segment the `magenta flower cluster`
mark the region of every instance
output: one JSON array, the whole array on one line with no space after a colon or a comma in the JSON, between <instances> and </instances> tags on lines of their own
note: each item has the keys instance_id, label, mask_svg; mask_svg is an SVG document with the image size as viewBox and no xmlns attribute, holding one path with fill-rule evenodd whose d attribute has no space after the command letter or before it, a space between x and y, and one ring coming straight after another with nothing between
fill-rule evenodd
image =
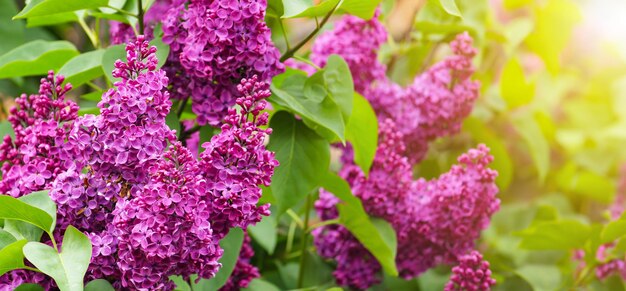
<instances>
[{"instance_id":1,"label":"magenta flower cluster","mask_svg":"<svg viewBox=\"0 0 626 291\"><path fill-rule=\"evenodd\" d=\"M249 78L255 75L262 81L268 81L274 76L282 72L284 67L279 61L279 52L271 41L271 33L264 21L267 4L265 0L230 0L226 1L204 0L196 0L184 1L178 0L173 2L163 22L164 41L171 46L171 50L167 68L169 77L173 80L173 87L178 89L172 92L174 98L183 99L191 96L193 112L197 114L199 123L217 125L227 114L228 108L234 105L236 98L240 96L237 90L237 85L242 78Z\"/></svg>"},{"instance_id":2,"label":"magenta flower cluster","mask_svg":"<svg viewBox=\"0 0 626 291\"><path fill-rule=\"evenodd\" d=\"M454 291L458 290L467 291L479 291L490 290L491 288L496 282L491 276L491 271L489 268L489 263L483 259L483 257L478 251L472 251L472 252L459 258L459 264L452 269L452 274L450 280L446 285L444 289L446 291Z\"/></svg>"},{"instance_id":3,"label":"magenta flower cluster","mask_svg":"<svg viewBox=\"0 0 626 291\"><path fill-rule=\"evenodd\" d=\"M377 52L387 38L387 32L376 16L370 20L363 20L354 16L346 16L336 23L334 30L325 33L318 38L312 48L311 61L320 66L324 66L327 59L331 54L337 54L343 57L349 65L355 84L355 90L367 98L375 110L380 119L391 118L395 123L403 125L396 127L402 132L406 149L405 154L413 164L422 160L428 150L428 143L440 137L456 133L460 130L462 120L469 115L475 101L478 97L478 82L469 80L474 70L471 61L477 50L472 47L472 39L467 33L461 34L450 44L453 54L415 78L412 84L405 88L395 83L386 76L387 67L377 59Z\"/></svg>"},{"instance_id":4,"label":"magenta flower cluster","mask_svg":"<svg viewBox=\"0 0 626 291\"><path fill-rule=\"evenodd\" d=\"M411 279L439 264L455 264L461 256L473 250L475 241L499 207L495 182L497 172L487 167L494 160L486 147L481 145L458 158L458 164L435 180L413 179L412 165L423 158L431 140L458 132L463 119L469 114L478 95L478 84L470 79L473 72L471 60L477 51L471 46L472 41L468 34L460 34L451 44L453 54L415 78L412 84L404 88L392 82L386 75L386 66L377 60L377 52L388 36L378 19L363 20L353 16L345 16L336 25L334 30L325 33L315 41L310 60L322 67L330 54L338 54L347 61L355 81L355 89L370 101L379 118L379 145L368 177L353 161L350 148L344 148L343 167L339 174L348 181L355 196L361 199L367 214L387 220L396 231L398 242L397 264L401 277ZM315 244L320 255L338 262L334 275L338 284L358 289L366 289L380 281L380 266L373 256L342 226L332 225L315 230ZM339 200L331 194L322 190L315 207L322 220L335 219L338 214L335 207Z\"/></svg>"},{"instance_id":5,"label":"magenta flower cluster","mask_svg":"<svg viewBox=\"0 0 626 291\"><path fill-rule=\"evenodd\" d=\"M404 149L401 136L395 128L391 120L384 120L380 128L380 142L370 174L366 177L359 167L350 162L345 165L340 174L350 183L354 195L360 198L368 214L388 221L396 231L398 242L398 252L396 262L401 276L406 279L414 278L430 268L443 263L455 263L459 257L474 248L474 241L480 236L480 231L487 227L490 217L499 209L499 201L495 196L498 190L495 184L496 172L488 167L493 158L488 154L489 150L483 145L469 151L458 158L458 165L454 165L448 172L433 180L412 180L411 169L407 159L400 154ZM337 260L337 268L334 273L339 284L359 289L365 289L380 281L380 266L372 255L342 226L328 226L317 229L314 233L316 246L320 255L325 258ZM336 218L338 214L335 208L338 199L326 191L322 191L315 207L321 219L326 220Z\"/></svg>"},{"instance_id":6,"label":"magenta flower cluster","mask_svg":"<svg viewBox=\"0 0 626 291\"><path fill-rule=\"evenodd\" d=\"M77 104L65 98L65 94L72 88L70 83L63 85L64 80L63 76L55 76L51 70L47 77L42 79L38 94L29 95L25 94L16 99L16 107L12 108L10 112L9 121L15 134L15 140L9 135L5 136L0 147L0 162L2 166L2 179L0 183L0 193L6 193L14 197L19 197L35 191L49 189L52 182L55 178L63 173L67 168L61 157L60 147L66 139L71 129L71 124L77 117L78 108ZM30 271L19 270L0 276L0 290L13 290L23 283L37 283L49 289L55 286L54 282L43 274Z\"/></svg>"},{"instance_id":7,"label":"magenta flower cluster","mask_svg":"<svg viewBox=\"0 0 626 291\"><path fill-rule=\"evenodd\" d=\"M63 85L64 78L60 76L54 76L53 72L49 72L47 78L42 79L38 94L28 95L24 94L15 100L16 106L10 110L9 120L15 135L14 139L9 135L4 136L0 149L0 163L2 167L2 180L0 180L0 193L6 193L18 197L35 191L42 190L58 175L66 169L59 157L59 146L67 136L71 122L77 118L78 107L76 103L65 99L65 93L72 88L70 84Z\"/></svg>"},{"instance_id":8,"label":"magenta flower cluster","mask_svg":"<svg viewBox=\"0 0 626 291\"><path fill-rule=\"evenodd\" d=\"M269 205L256 206L261 194L260 185L269 185L274 168L278 165L273 154L265 149L264 143L271 129L260 129L268 123L267 113L262 113L269 95L268 84L254 77L244 80L237 86L239 97L236 101L241 109L228 111L222 131L202 146L206 148L198 161L190 151L175 140L175 133L164 123L172 105L167 91L168 79L163 70L157 69L156 48L150 46L143 36L138 36L137 40L127 45L127 62L116 61L113 75L121 80L105 93L99 105L102 114L96 116L88 115L78 118L68 125L65 137L58 140L54 148L63 170L53 181L42 187L50 190L50 196L58 205L58 233L71 224L86 232L93 243L93 256L86 279L107 278L118 289L147 290L173 290L175 286L168 278L173 275L180 275L186 278L196 273L201 278L211 278L221 266L218 261L223 252L218 243L234 227L247 228L269 213ZM10 273L0 281L0 286L13 286L18 282L29 282L28 274L20 271ZM250 276L258 276L254 269L249 269Z\"/></svg>"}]
</instances>

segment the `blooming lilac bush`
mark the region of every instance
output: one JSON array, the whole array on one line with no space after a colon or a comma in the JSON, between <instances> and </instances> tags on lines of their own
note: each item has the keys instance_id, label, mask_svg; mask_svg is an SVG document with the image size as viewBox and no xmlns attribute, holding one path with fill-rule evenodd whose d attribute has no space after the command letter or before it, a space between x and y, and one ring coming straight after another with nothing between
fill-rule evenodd
<instances>
[{"instance_id":1,"label":"blooming lilac bush","mask_svg":"<svg viewBox=\"0 0 626 291\"><path fill-rule=\"evenodd\" d=\"M271 290L343 288L349 290L468 290L549 289L609 286L626 273L623 191L615 191L602 175L615 172L611 164L596 162L606 150L595 138L620 139L621 122L606 131L594 132L599 123L620 118L613 116L589 121L585 133L571 132L585 117L570 115L579 108L604 110L593 93L583 98L587 104L545 108L561 90L573 96L585 90L570 90L571 80L559 80L555 63L543 60L558 48L539 51L536 44L547 37L525 22L503 20L461 1L426 1L403 29L397 27L396 18L407 4L377 1L185 0L67 1L63 6L44 0L4 7L18 25L13 30L34 32L11 38L20 44L0 44L0 110L0 132L4 134L0 149L0 291L38 285L47 290ZM545 17L569 0L550 0L514 15L533 14L538 28L555 17ZM597 198L591 188L618 194L586 209L584 203L563 203L564 195ZM551 75L531 65L526 49L541 57ZM532 191L545 186L553 196L526 198ZM610 217L578 215L596 209L609 209ZM589 145L590 156L569 154ZM525 100L544 89L545 100ZM562 148L569 153L550 160ZM543 273L560 275L546 280Z\"/></svg>"}]
</instances>

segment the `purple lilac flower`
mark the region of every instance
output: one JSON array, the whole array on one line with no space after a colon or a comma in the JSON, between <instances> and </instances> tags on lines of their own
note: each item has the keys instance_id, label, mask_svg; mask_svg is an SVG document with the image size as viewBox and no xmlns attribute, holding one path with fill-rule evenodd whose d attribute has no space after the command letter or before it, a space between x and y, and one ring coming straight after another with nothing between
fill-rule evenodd
<instances>
[{"instance_id":1,"label":"purple lilac flower","mask_svg":"<svg viewBox=\"0 0 626 291\"><path fill-rule=\"evenodd\" d=\"M202 278L212 278L220 267L218 260L224 252L219 246L211 228L212 210L205 192L209 183L201 176L197 161L185 147L176 141L151 170L151 179L136 196L119 200L113 213L114 235L118 242L117 249L117 265L122 275L122 286L126 288L151 290L162 289L170 290L174 287L168 276L181 275L186 278L196 273Z\"/></svg>"},{"instance_id":2,"label":"purple lilac flower","mask_svg":"<svg viewBox=\"0 0 626 291\"><path fill-rule=\"evenodd\" d=\"M10 110L9 121L15 133L15 139L8 135L4 136L0 149L0 163L2 167L2 179L0 183L0 193L5 193L17 197L48 188L53 179L66 169L59 155L58 146L66 138L71 124L77 117L78 106L72 101L65 99L65 94L73 87L68 83L63 86L64 76L55 76L51 70L46 78L42 79L38 94L28 95L24 94L16 99L16 106Z\"/></svg>"},{"instance_id":3,"label":"purple lilac flower","mask_svg":"<svg viewBox=\"0 0 626 291\"><path fill-rule=\"evenodd\" d=\"M483 144L458 158L459 164L452 167L450 171L431 181L420 179L413 182L411 168L407 158L402 155L404 148L401 135L391 120L387 119L381 122L379 146L369 176L365 176L360 169L351 162L350 158L344 157L345 166L340 173L349 183L355 196L361 198L367 214L387 220L396 231L398 242L398 253L396 261L401 277L407 279L414 278L428 269L443 263L455 263L458 257L474 248L474 240L478 238L480 231L486 227L492 214L498 209L499 201L495 196L498 190L495 184L496 172L487 167L493 158L488 154L488 150ZM372 255L342 226L332 225L314 230L315 244L319 254L323 257L338 261L334 276L339 284L363 290L380 281L380 265ZM338 199L326 191L322 191L315 207L322 220L335 219L338 214L335 207Z\"/></svg>"},{"instance_id":4,"label":"purple lilac flower","mask_svg":"<svg viewBox=\"0 0 626 291\"><path fill-rule=\"evenodd\" d=\"M270 31L264 21L267 4L265 0L230 0L226 1L200 0L183 1L177 0L171 6L163 23L164 41L172 47L167 67L168 75L173 81L173 88L179 88L171 93L175 99L184 99L191 97L193 110L198 116L198 121L201 125L206 124L217 125L227 114L228 110L238 97L237 85L242 78L249 78L256 74L261 81L267 81L284 70L284 66L279 62L279 52L271 42ZM184 84L181 88L175 84Z\"/></svg>"},{"instance_id":5,"label":"purple lilac flower","mask_svg":"<svg viewBox=\"0 0 626 291\"><path fill-rule=\"evenodd\" d=\"M246 232L244 239L242 247L235 267L233 271L225 285L218 290L223 291L236 291L248 287L249 283L254 279L260 277L259 269L250 263L251 258L254 256L254 250L251 244L251 240L248 234Z\"/></svg>"},{"instance_id":6,"label":"purple lilac flower","mask_svg":"<svg viewBox=\"0 0 626 291\"><path fill-rule=\"evenodd\" d=\"M339 55L346 61L350 68L355 85L355 90L362 94L376 81L385 80L386 66L377 60L378 48L387 41L387 31L378 19L379 14L378 11L371 20L364 20L355 16L347 15L335 23L334 29L321 35L316 39L311 51L311 61L321 67L325 66L327 60L330 55L335 54Z\"/></svg>"},{"instance_id":7,"label":"purple lilac flower","mask_svg":"<svg viewBox=\"0 0 626 291\"><path fill-rule=\"evenodd\" d=\"M452 274L449 281L444 288L445 291L453 291L457 290L470 291L488 291L497 282L491 276L491 271L489 268L489 263L483 259L483 257L478 251L472 251L472 252L459 258L459 264L452 269Z\"/></svg>"},{"instance_id":8,"label":"purple lilac flower","mask_svg":"<svg viewBox=\"0 0 626 291\"><path fill-rule=\"evenodd\" d=\"M345 16L337 22L334 29L323 34L315 41L311 55L311 61L322 68L331 54L337 54L343 57L349 65L355 84L355 90L364 96L369 100L380 119L389 118L402 125L397 127L403 135L406 147L405 154L412 164L421 161L427 152L428 143L440 137L456 133L460 130L462 120L468 116L478 95L478 82L469 80L474 70L471 61L477 50L472 47L472 38L466 33L458 35L450 45L454 54L417 76L412 84L405 88L395 83L385 75L387 66L377 60L377 53L381 46L387 40L387 32L376 16L369 20L365 20L352 16ZM291 62L292 67L308 69L303 64Z\"/></svg>"},{"instance_id":9,"label":"purple lilac flower","mask_svg":"<svg viewBox=\"0 0 626 291\"><path fill-rule=\"evenodd\" d=\"M220 239L225 236L229 228L238 227L245 229L250 225L259 222L263 216L269 215L269 204L258 206L258 201L261 196L260 185L269 186L275 167L279 165L272 152L267 150L264 143L267 136L271 133L271 129L261 129L268 121L268 112L262 112L267 104L265 100L271 95L268 83L260 81L254 76L249 79L243 79L237 87L240 97L235 101L240 107L240 112L233 108L229 109L220 133L212 137L210 141L201 146L206 149L200 156L200 168L211 190L207 194L211 196L212 226L216 236Z\"/></svg>"}]
</instances>

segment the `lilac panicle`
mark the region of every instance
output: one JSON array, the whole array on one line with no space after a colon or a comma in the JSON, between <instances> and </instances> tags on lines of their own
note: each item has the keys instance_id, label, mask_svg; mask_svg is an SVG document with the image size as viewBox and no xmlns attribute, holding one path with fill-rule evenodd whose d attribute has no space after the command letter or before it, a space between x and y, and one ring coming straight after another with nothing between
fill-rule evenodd
<instances>
[{"instance_id":1,"label":"lilac panicle","mask_svg":"<svg viewBox=\"0 0 626 291\"><path fill-rule=\"evenodd\" d=\"M279 52L271 41L270 32L264 21L267 4L265 0L230 0L226 1L200 0L182 1L173 1L163 21L164 41L172 47L166 68L173 83L173 97L179 99L191 97L193 110L198 116L198 123L216 125L228 114L228 110L239 96L237 85L242 78L250 78L255 75L262 81L267 81L284 70L284 66L279 62Z\"/></svg>"},{"instance_id":2,"label":"lilac panicle","mask_svg":"<svg viewBox=\"0 0 626 291\"><path fill-rule=\"evenodd\" d=\"M386 31L376 15L371 19L365 20L352 16L345 16L337 22L334 29L323 34L317 38L312 48L311 61L322 68L331 54L337 54L343 57L349 65L355 84L355 90L368 99L380 119L390 118L399 125L406 147L405 154L412 163L421 161L427 152L429 142L441 137L456 133L460 130L462 120L468 116L478 95L478 82L469 80L474 70L471 60L476 53L476 49L472 47L472 40L468 33L459 34L450 44L453 54L415 78L412 84L405 88L395 83L385 75L387 67L377 59L377 52L388 37ZM291 65L300 68L308 68L300 64Z\"/></svg>"},{"instance_id":3,"label":"lilac panicle","mask_svg":"<svg viewBox=\"0 0 626 291\"><path fill-rule=\"evenodd\" d=\"M268 123L268 112L262 112L268 102L264 100L271 95L268 84L259 80L254 76L249 79L243 79L237 87L240 97L235 101L240 108L239 112L234 108L229 109L220 133L212 137L210 141L201 146L206 149L200 156L200 167L203 175L207 180L212 191L207 194L212 196L211 207L214 211L212 218L213 228L217 237L221 238L226 235L228 228L239 227L245 229L250 225L259 222L262 216L269 216L269 204L257 206L261 193L260 185L269 186L275 167L279 165L272 152L267 150L264 143L271 130L260 128Z\"/></svg>"},{"instance_id":4,"label":"lilac panicle","mask_svg":"<svg viewBox=\"0 0 626 291\"><path fill-rule=\"evenodd\" d=\"M491 276L491 271L489 268L489 263L483 259L483 257L478 251L473 251L466 255L460 256L459 260L459 264L452 269L452 274L449 281L444 288L445 291L453 291L457 290L462 291L488 291L497 282Z\"/></svg>"},{"instance_id":5,"label":"lilac panicle","mask_svg":"<svg viewBox=\"0 0 626 291\"><path fill-rule=\"evenodd\" d=\"M59 173L63 172L66 168L59 155L58 146L66 138L71 124L77 117L78 107L76 103L65 99L65 94L73 87L68 83L63 86L64 76L55 76L51 70L47 77L42 79L38 94L28 95L24 94L15 100L17 106L10 109L10 115L8 119L15 134L15 139L8 135L4 136L0 148L0 163L2 167L2 180L0 180L0 193L6 193L14 197L19 197L38 190L49 189L50 184Z\"/></svg>"},{"instance_id":6,"label":"lilac panicle","mask_svg":"<svg viewBox=\"0 0 626 291\"><path fill-rule=\"evenodd\" d=\"M60 75L55 76L51 70L46 78L42 78L38 94L28 95L24 94L15 100L17 106L10 110L9 121L15 134L14 140L9 134L5 136L0 147L0 160L2 175L0 182L0 193L5 193L17 198L39 190L50 189L53 180L67 169L60 153L59 148L68 135L73 121L77 118L78 105L70 100L66 100L65 95L73 87L68 83L63 85L64 77ZM56 286L53 280L43 274L24 270L16 270L0 276L0 291L11 290L24 283L34 283L42 285L47 289L51 289Z\"/></svg>"},{"instance_id":7,"label":"lilac panicle","mask_svg":"<svg viewBox=\"0 0 626 291\"><path fill-rule=\"evenodd\" d=\"M493 159L489 154L487 148L483 145L469 151L457 159L459 164L452 167L449 172L442 174L439 178L428 181L423 179L413 180L409 160L401 154L404 150L402 136L389 118L381 122L379 146L369 176L365 176L358 167L345 158L346 164L340 173L349 183L355 196L361 199L367 214L387 220L396 231L398 242L398 252L396 263L401 277L407 279L414 278L430 268L443 263L454 263L461 256L474 248L474 242L479 236L480 231L487 227L490 218L499 206L499 201L495 196L498 190L495 184L496 172L487 166ZM365 289L380 281L380 265L372 255L342 226L332 225L317 229L314 233L315 243L319 254L323 257L337 260L337 266L334 275L339 284L359 289ZM335 207L338 199L326 191L322 191L315 207L322 220L335 219L338 214Z\"/></svg>"}]
</instances>

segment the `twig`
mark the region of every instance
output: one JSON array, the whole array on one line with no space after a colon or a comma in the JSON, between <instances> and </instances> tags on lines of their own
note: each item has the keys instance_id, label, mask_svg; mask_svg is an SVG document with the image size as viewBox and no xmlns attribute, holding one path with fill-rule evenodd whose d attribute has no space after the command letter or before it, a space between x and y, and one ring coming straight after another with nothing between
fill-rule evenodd
<instances>
[{"instance_id":1,"label":"twig","mask_svg":"<svg viewBox=\"0 0 626 291\"><path fill-rule=\"evenodd\" d=\"M291 57L303 46L316 35L338 8L343 1L339 1L333 8L332 10L327 13L320 23L317 24L316 27L307 37L290 49L288 50L281 56L280 61L283 62Z\"/></svg>"}]
</instances>

